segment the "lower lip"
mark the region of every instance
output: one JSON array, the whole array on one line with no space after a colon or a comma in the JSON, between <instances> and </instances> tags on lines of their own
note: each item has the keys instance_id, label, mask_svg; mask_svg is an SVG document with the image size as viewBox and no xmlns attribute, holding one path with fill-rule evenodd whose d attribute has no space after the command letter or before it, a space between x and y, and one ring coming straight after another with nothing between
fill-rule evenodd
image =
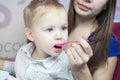
<instances>
[{"instance_id":1,"label":"lower lip","mask_svg":"<svg viewBox=\"0 0 120 80\"><path fill-rule=\"evenodd\" d=\"M60 48L55 48L55 52L58 53L59 53L63 50Z\"/></svg>"}]
</instances>

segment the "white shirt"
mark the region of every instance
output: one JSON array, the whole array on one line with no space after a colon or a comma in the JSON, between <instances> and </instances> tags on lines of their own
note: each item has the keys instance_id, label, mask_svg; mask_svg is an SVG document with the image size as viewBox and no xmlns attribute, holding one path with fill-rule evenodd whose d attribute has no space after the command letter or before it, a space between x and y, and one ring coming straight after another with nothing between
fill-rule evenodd
<instances>
[{"instance_id":1,"label":"white shirt","mask_svg":"<svg viewBox=\"0 0 120 80\"><path fill-rule=\"evenodd\" d=\"M73 78L70 69L69 71L68 60L67 56L63 50L60 55L57 57L51 57L41 60L33 60L31 56L33 51L35 47L33 44L34 43L30 43L26 45L19 49L19 50L16 57L15 64L15 68L16 78L18 78L20 80L58 80L56 79L63 80L73 80Z\"/></svg>"}]
</instances>

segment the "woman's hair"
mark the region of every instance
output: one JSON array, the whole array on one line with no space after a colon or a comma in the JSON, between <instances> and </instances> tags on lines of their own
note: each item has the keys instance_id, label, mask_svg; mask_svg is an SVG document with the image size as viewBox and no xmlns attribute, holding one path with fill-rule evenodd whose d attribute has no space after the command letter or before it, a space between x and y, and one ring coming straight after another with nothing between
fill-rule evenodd
<instances>
[{"instance_id":1,"label":"woman's hair","mask_svg":"<svg viewBox=\"0 0 120 80\"><path fill-rule=\"evenodd\" d=\"M106 9L104 9L97 15L96 19L98 22L98 26L95 32L94 33L93 37L90 40L90 44L93 50L94 55L91 58L88 63L88 67L89 67L91 73L93 74L98 67L102 65L104 65L104 64L107 60L108 56L109 42L110 37L111 33L111 28L113 24L114 15L115 11L116 4L116 0L108 0L107 4L106 5ZM69 27L68 31L69 29L69 35L71 32L75 27L75 19L76 13L74 9L74 0L71 0L68 13L68 21Z\"/></svg>"},{"instance_id":2,"label":"woman's hair","mask_svg":"<svg viewBox=\"0 0 120 80\"><path fill-rule=\"evenodd\" d=\"M48 13L50 13L48 12L54 9L57 10L64 9L64 7L60 2L59 4L58 0L32 0L28 6L26 8L25 6L24 13L24 17L25 27L31 27L34 22L36 22L37 17L38 19ZM38 15L36 14L39 13Z\"/></svg>"}]
</instances>

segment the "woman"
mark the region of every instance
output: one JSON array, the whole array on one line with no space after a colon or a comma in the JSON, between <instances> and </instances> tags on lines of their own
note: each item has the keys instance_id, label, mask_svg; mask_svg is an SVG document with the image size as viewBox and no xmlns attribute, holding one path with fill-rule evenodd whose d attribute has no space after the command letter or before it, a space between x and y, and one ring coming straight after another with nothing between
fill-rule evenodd
<instances>
[{"instance_id":1,"label":"woman","mask_svg":"<svg viewBox=\"0 0 120 80\"><path fill-rule=\"evenodd\" d=\"M73 43L69 48L67 48L66 52L68 55L70 63L70 66L75 79L76 80L112 80L112 78L116 64L117 59L116 56L119 55L118 44L115 38L111 33L111 29L115 12L116 0L71 0L68 14L69 32L69 41L74 40L78 40L79 38L79 44L77 43L78 44ZM82 37L85 38L87 37L89 41L89 44L83 39L81 39ZM90 48L91 45L92 51ZM90 46L88 45L90 44Z\"/></svg>"}]
</instances>

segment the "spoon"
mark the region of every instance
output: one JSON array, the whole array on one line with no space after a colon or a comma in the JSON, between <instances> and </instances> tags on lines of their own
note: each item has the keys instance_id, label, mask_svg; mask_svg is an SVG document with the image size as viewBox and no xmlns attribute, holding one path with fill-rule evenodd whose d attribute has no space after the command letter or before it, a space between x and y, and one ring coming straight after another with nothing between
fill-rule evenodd
<instances>
[{"instance_id":1,"label":"spoon","mask_svg":"<svg viewBox=\"0 0 120 80\"><path fill-rule=\"evenodd\" d=\"M54 45L55 48L62 48L62 46L65 46L63 45L76 42L78 41L67 41L69 42L59 43Z\"/></svg>"}]
</instances>

